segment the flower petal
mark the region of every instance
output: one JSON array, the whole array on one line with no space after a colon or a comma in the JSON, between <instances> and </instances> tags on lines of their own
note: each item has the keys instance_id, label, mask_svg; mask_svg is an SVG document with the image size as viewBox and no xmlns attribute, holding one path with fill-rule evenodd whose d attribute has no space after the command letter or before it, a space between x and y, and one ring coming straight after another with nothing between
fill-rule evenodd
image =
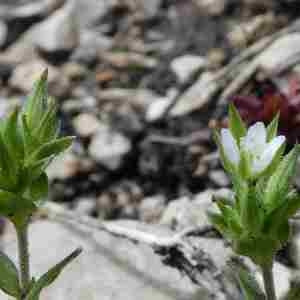
<instances>
[{"instance_id":1,"label":"flower petal","mask_svg":"<svg viewBox=\"0 0 300 300\"><path fill-rule=\"evenodd\" d=\"M277 136L270 142L267 145L261 156L257 159L253 160L252 168L252 172L255 174L259 173L265 170L269 165L272 161L275 155L286 139L284 136Z\"/></svg>"},{"instance_id":2,"label":"flower petal","mask_svg":"<svg viewBox=\"0 0 300 300\"><path fill-rule=\"evenodd\" d=\"M265 126L262 122L258 122L248 128L247 135L241 139L241 147L247 152L249 152L255 156L259 155L263 152L266 145L267 134Z\"/></svg>"},{"instance_id":3,"label":"flower petal","mask_svg":"<svg viewBox=\"0 0 300 300\"><path fill-rule=\"evenodd\" d=\"M221 132L221 143L223 147L225 156L232 164L236 166L238 165L240 160L239 149L237 145L237 143L229 129L222 129Z\"/></svg>"}]
</instances>

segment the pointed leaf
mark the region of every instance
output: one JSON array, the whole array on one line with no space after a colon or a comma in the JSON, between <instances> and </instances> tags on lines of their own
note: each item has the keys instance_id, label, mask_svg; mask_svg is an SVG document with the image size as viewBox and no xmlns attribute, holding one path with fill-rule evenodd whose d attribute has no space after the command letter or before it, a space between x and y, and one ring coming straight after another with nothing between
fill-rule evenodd
<instances>
[{"instance_id":1,"label":"pointed leaf","mask_svg":"<svg viewBox=\"0 0 300 300\"><path fill-rule=\"evenodd\" d=\"M245 201L247 201L249 190L248 183L245 181L239 176L235 176L232 178L234 193L235 191L236 206L239 212L241 212L241 207L243 206Z\"/></svg>"},{"instance_id":2,"label":"pointed leaf","mask_svg":"<svg viewBox=\"0 0 300 300\"><path fill-rule=\"evenodd\" d=\"M247 132L247 131L246 127L241 118L239 113L235 107L232 102L229 105L229 126L230 130L239 145L240 139L240 138L245 136Z\"/></svg>"},{"instance_id":3,"label":"pointed leaf","mask_svg":"<svg viewBox=\"0 0 300 300\"><path fill-rule=\"evenodd\" d=\"M33 136L35 136L40 143L43 143L48 142L54 138L55 138L57 130L58 124L56 114L57 116L57 106L55 101L53 98L49 98L48 104L48 108L44 114L42 119L39 125L33 132Z\"/></svg>"},{"instance_id":4,"label":"pointed leaf","mask_svg":"<svg viewBox=\"0 0 300 300\"><path fill-rule=\"evenodd\" d=\"M0 289L6 293L7 294L14 297L19 298L20 294L19 280L18 277L18 271L14 264L7 255L2 252L0 252Z\"/></svg>"},{"instance_id":5,"label":"pointed leaf","mask_svg":"<svg viewBox=\"0 0 300 300\"><path fill-rule=\"evenodd\" d=\"M29 157L29 158L26 163L27 166L30 165L35 162L46 158L54 155L55 156L59 154L64 151L70 147L75 137L67 136L69 137L64 137L45 144L43 145Z\"/></svg>"},{"instance_id":6,"label":"pointed leaf","mask_svg":"<svg viewBox=\"0 0 300 300\"><path fill-rule=\"evenodd\" d=\"M270 124L268 125L267 130L267 139L268 143L270 141L277 136L278 126L279 118L279 114L278 112Z\"/></svg>"},{"instance_id":7,"label":"pointed leaf","mask_svg":"<svg viewBox=\"0 0 300 300\"><path fill-rule=\"evenodd\" d=\"M10 115L5 123L3 131L3 137L9 151L13 156L13 158L17 161L22 160L24 155L24 147L22 138L19 131L18 124L18 111L16 108Z\"/></svg>"},{"instance_id":8,"label":"pointed leaf","mask_svg":"<svg viewBox=\"0 0 300 300\"><path fill-rule=\"evenodd\" d=\"M228 228L231 232L232 236L234 236L238 237L242 232L242 226L238 215L235 210L231 207L221 202L217 202L217 204L223 215L224 219L228 226Z\"/></svg>"},{"instance_id":9,"label":"pointed leaf","mask_svg":"<svg viewBox=\"0 0 300 300\"><path fill-rule=\"evenodd\" d=\"M32 150L33 152L38 146L39 148L39 144L36 138L34 137L33 136L29 128L27 119L26 115L22 115L22 131L23 135L24 145L25 156L26 158L32 154Z\"/></svg>"},{"instance_id":10,"label":"pointed leaf","mask_svg":"<svg viewBox=\"0 0 300 300\"><path fill-rule=\"evenodd\" d=\"M255 198L255 193L251 190L249 193L247 198L245 198L241 204L241 221L243 226L247 231L252 233L255 234L260 232L264 217L264 212L258 198L256 196Z\"/></svg>"},{"instance_id":11,"label":"pointed leaf","mask_svg":"<svg viewBox=\"0 0 300 300\"><path fill-rule=\"evenodd\" d=\"M266 188L264 198L264 204L266 208L270 211L280 205L288 191L289 185L292 177L294 176L297 159L299 152L297 145L288 153L280 163L277 168L275 172L269 179Z\"/></svg>"},{"instance_id":12,"label":"pointed leaf","mask_svg":"<svg viewBox=\"0 0 300 300\"><path fill-rule=\"evenodd\" d=\"M4 190L0 190L0 214L7 216L8 216L14 213L15 211L16 201L17 203L18 199L17 196L13 193Z\"/></svg>"},{"instance_id":13,"label":"pointed leaf","mask_svg":"<svg viewBox=\"0 0 300 300\"><path fill-rule=\"evenodd\" d=\"M40 205L41 204L45 201L48 194L48 178L45 172L44 172L35 180L34 180L29 188L29 195L30 199L36 203L36 205Z\"/></svg>"},{"instance_id":14,"label":"pointed leaf","mask_svg":"<svg viewBox=\"0 0 300 300\"><path fill-rule=\"evenodd\" d=\"M251 176L251 166L250 159L246 152L244 151L240 151L240 160L239 169L239 173L242 178L247 179Z\"/></svg>"},{"instance_id":15,"label":"pointed leaf","mask_svg":"<svg viewBox=\"0 0 300 300\"><path fill-rule=\"evenodd\" d=\"M9 185L12 187L16 184L17 174L18 171L16 162L11 156L4 142L3 138L0 133L0 163L1 173L6 177L7 185Z\"/></svg>"},{"instance_id":16,"label":"pointed leaf","mask_svg":"<svg viewBox=\"0 0 300 300\"><path fill-rule=\"evenodd\" d=\"M28 119L28 124L29 128L33 130L33 129L37 128L38 125L42 118L44 109L45 109L47 96L47 81L48 73L47 69L46 69L35 83L34 88L32 94L27 101L25 109L25 114L27 115Z\"/></svg>"},{"instance_id":17,"label":"pointed leaf","mask_svg":"<svg viewBox=\"0 0 300 300\"><path fill-rule=\"evenodd\" d=\"M46 169L53 160L55 158L55 154L51 156L37 161L31 165L28 171L30 172L30 178L29 182L31 182L40 176Z\"/></svg>"},{"instance_id":18,"label":"pointed leaf","mask_svg":"<svg viewBox=\"0 0 300 300\"><path fill-rule=\"evenodd\" d=\"M283 202L280 206L276 208L270 213L265 217L264 232L265 232L271 235L276 233L281 225L287 222L290 217L293 216L300 207L300 196L296 194L292 193L294 194L289 195L285 198Z\"/></svg>"},{"instance_id":19,"label":"pointed leaf","mask_svg":"<svg viewBox=\"0 0 300 300\"><path fill-rule=\"evenodd\" d=\"M74 251L68 256L59 263L53 267L49 270L43 275L34 283L25 300L36 300L39 296L42 290L43 289L48 286L52 284L62 271L66 265L67 265L73 260L82 252L82 248L79 248Z\"/></svg>"},{"instance_id":20,"label":"pointed leaf","mask_svg":"<svg viewBox=\"0 0 300 300\"><path fill-rule=\"evenodd\" d=\"M216 228L219 232L227 238L231 238L227 224L223 216L223 215L217 213L211 212L210 211L206 213L210 221Z\"/></svg>"}]
</instances>

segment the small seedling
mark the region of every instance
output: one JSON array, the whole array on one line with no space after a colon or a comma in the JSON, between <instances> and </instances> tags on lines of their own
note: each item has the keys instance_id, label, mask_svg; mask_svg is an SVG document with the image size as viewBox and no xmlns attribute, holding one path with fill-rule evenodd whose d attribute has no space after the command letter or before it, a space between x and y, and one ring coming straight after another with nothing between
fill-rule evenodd
<instances>
[{"instance_id":1,"label":"small seedling","mask_svg":"<svg viewBox=\"0 0 300 300\"><path fill-rule=\"evenodd\" d=\"M0 215L6 217L13 223L17 233L19 257L19 267L18 269L6 254L0 252L0 289L17 300L38 300L42 289L51 284L67 264L79 255L82 249L77 249L39 278L31 277L28 244L28 226L32 215L44 202L48 193L48 179L45 170L55 157L70 147L74 137L59 137L59 122L57 118L57 106L55 100L47 95L47 71L44 71L39 80L36 81L33 91L22 109L15 109L7 118L0 121Z\"/></svg>"},{"instance_id":2,"label":"small seedling","mask_svg":"<svg viewBox=\"0 0 300 300\"><path fill-rule=\"evenodd\" d=\"M262 122L258 122L247 129L235 107L231 104L229 110L229 129L223 129L219 132L215 132L215 138L218 146L222 164L232 180L234 193L234 201L223 199L216 201L220 213L209 213L210 219L215 226L231 244L233 249L237 254L249 257L253 262L261 268L264 280L265 291L259 291L260 296L265 294L267 300L276 300L272 269L275 254L287 243L290 233L289 218L293 216L300 207L300 197L291 186L291 180L294 176L299 150L299 145L295 145L291 151L284 156L285 136L277 136L278 120L278 114L267 128ZM244 289L245 299L257 299L252 295L257 295L259 284L241 284ZM240 282L245 283L246 271L239 268L236 272L240 274Z\"/></svg>"}]
</instances>

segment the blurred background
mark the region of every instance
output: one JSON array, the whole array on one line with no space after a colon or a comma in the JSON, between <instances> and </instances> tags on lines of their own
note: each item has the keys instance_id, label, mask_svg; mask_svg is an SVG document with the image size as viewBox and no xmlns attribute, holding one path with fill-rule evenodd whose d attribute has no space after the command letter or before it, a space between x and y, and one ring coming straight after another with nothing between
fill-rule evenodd
<instances>
[{"instance_id":1,"label":"blurred background","mask_svg":"<svg viewBox=\"0 0 300 300\"><path fill-rule=\"evenodd\" d=\"M291 144L298 138L300 119L298 113L300 84L298 79L300 56L300 39L298 34L268 52L260 62L261 72L254 72L253 64L243 61L234 69L225 69L231 61L266 37L283 36L282 32L300 16L300 3L296 0L0 0L0 116L4 116L15 106L24 102L35 80L46 67L49 72L49 94L56 97L59 103L62 133L77 137L70 151L55 161L49 168L48 175L51 180L50 199L77 213L104 220L129 219L153 224L162 223L176 229L205 222L204 209L197 213L191 203L206 203L211 191L229 187L229 180L221 167L211 133L212 128L226 125L227 101L234 100L249 124L255 120L269 121L279 109L286 112L281 121L281 129L290 139ZM179 292L173 292L168 296L154 299L194 299L195 291L190 282ZM223 93L229 85L244 69L252 73L238 87ZM286 265L298 265L299 258L292 262L287 250L278 259ZM87 294L73 296L68 299L95 299ZM300 188L300 176L295 183ZM286 72L278 77L278 70ZM293 104L286 108L287 100Z\"/></svg>"}]
</instances>

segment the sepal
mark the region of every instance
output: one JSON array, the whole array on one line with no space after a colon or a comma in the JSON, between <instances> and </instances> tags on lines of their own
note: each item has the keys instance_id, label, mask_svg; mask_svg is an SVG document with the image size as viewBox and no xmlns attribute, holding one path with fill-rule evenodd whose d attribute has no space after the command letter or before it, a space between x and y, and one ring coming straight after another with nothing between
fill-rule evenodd
<instances>
[{"instance_id":1,"label":"sepal","mask_svg":"<svg viewBox=\"0 0 300 300\"><path fill-rule=\"evenodd\" d=\"M264 196L264 205L268 212L278 207L285 198L285 196L288 192L291 180L295 173L296 164L299 153L298 145L296 145L283 159L280 163L275 171L269 179L266 186L266 190Z\"/></svg>"},{"instance_id":2,"label":"sepal","mask_svg":"<svg viewBox=\"0 0 300 300\"><path fill-rule=\"evenodd\" d=\"M277 113L276 115L268 126L267 129L267 142L271 141L271 140L277 136L278 128L279 119L280 113Z\"/></svg>"},{"instance_id":3,"label":"sepal","mask_svg":"<svg viewBox=\"0 0 300 300\"><path fill-rule=\"evenodd\" d=\"M239 143L240 139L246 135L247 131L246 127L242 119L241 118L239 113L233 104L234 103L230 103L229 106L229 128L236 141Z\"/></svg>"}]
</instances>

